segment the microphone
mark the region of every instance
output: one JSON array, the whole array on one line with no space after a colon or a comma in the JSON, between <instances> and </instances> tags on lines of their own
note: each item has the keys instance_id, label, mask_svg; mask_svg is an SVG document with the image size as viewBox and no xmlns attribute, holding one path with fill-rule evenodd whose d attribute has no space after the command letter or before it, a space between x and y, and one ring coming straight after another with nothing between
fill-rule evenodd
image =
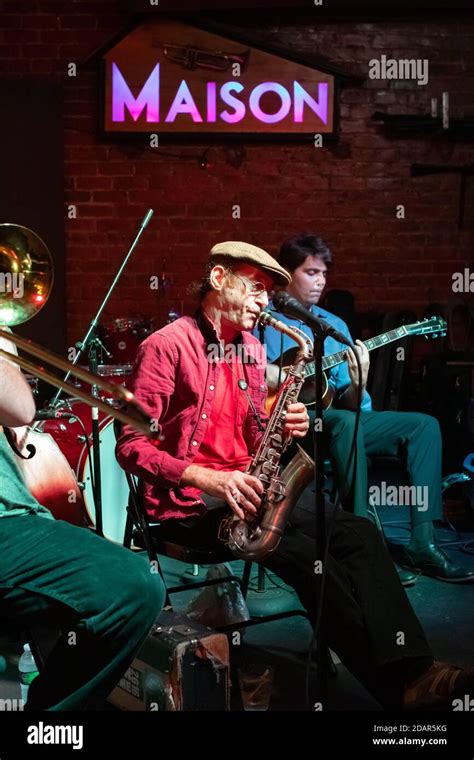
<instances>
[{"instance_id":1,"label":"microphone","mask_svg":"<svg viewBox=\"0 0 474 760\"><path fill-rule=\"evenodd\" d=\"M273 294L272 301L276 310L289 317L298 319L313 329L318 333L322 333L324 337L330 336L340 342L353 348L352 342L343 334L330 325L327 321L314 315L295 298L284 291L279 291Z\"/></svg>"},{"instance_id":2,"label":"microphone","mask_svg":"<svg viewBox=\"0 0 474 760\"><path fill-rule=\"evenodd\" d=\"M61 410L56 410L49 408L44 409L36 410L33 420L36 421L51 419L68 418L72 416L70 412L68 412Z\"/></svg>"}]
</instances>

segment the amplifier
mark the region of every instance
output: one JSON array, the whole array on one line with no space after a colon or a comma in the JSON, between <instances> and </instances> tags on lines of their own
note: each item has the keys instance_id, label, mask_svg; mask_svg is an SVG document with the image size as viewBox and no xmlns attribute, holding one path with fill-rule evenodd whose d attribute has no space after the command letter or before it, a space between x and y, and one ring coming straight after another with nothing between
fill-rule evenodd
<instances>
[{"instance_id":1,"label":"amplifier","mask_svg":"<svg viewBox=\"0 0 474 760\"><path fill-rule=\"evenodd\" d=\"M227 636L191 620L185 616L165 610L159 616L128 670L109 696L108 701L119 709L129 711L214 711L229 710L230 688L229 645Z\"/></svg>"}]
</instances>

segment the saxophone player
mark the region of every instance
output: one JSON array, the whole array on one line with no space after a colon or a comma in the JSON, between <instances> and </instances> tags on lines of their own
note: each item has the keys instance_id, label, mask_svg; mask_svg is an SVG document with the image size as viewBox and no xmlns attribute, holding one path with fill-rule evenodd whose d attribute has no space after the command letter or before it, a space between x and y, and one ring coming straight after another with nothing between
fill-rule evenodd
<instances>
[{"instance_id":1,"label":"saxophone player","mask_svg":"<svg viewBox=\"0 0 474 760\"><path fill-rule=\"evenodd\" d=\"M241 520L246 512L256 514L264 488L259 480L245 471L266 424L264 405L266 396L264 351L251 333L274 285L288 284L291 278L287 271L264 250L242 242L226 242L213 246L199 292L200 304L194 316L181 318L152 334L141 344L134 369L133 392L162 429L163 441L158 449L146 437L126 426L115 450L122 468L143 479L145 505L151 520L160 519L160 536L166 540L183 541L183 522L189 545L217 543L218 526L231 509ZM332 533L326 570L325 622L328 644L351 671L385 708L422 708L429 702L449 706L455 695L474 685L474 673L435 661L419 622L410 605L386 549L375 527L366 519L341 511ZM262 563L295 589L302 603L314 620L317 613L314 567L315 541L311 509L300 502L295 508L277 550ZM296 402L287 408L285 432L302 439L308 430L308 415L303 404ZM404 630L406 646L397 646L397 634Z\"/></svg>"}]
</instances>

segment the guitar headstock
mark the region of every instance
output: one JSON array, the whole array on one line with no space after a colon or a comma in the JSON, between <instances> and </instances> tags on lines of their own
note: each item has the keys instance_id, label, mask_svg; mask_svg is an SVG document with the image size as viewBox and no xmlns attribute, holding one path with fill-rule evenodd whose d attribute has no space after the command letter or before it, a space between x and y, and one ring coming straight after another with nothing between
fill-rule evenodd
<instances>
[{"instance_id":1,"label":"guitar headstock","mask_svg":"<svg viewBox=\"0 0 474 760\"><path fill-rule=\"evenodd\" d=\"M405 326L408 335L423 335L428 338L429 334L434 338L446 336L447 330L447 324L446 320L440 317L434 316L432 317L426 318L418 322Z\"/></svg>"}]
</instances>

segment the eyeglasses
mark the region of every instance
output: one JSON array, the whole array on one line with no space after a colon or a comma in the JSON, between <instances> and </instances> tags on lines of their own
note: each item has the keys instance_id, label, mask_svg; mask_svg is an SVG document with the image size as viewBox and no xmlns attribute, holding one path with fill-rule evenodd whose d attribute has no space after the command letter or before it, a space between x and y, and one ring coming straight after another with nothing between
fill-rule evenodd
<instances>
[{"instance_id":1,"label":"eyeglasses","mask_svg":"<svg viewBox=\"0 0 474 760\"><path fill-rule=\"evenodd\" d=\"M253 296L259 296L265 294L263 293L269 294L269 288L259 281L255 282L249 279L234 272L231 273L243 282Z\"/></svg>"}]
</instances>

